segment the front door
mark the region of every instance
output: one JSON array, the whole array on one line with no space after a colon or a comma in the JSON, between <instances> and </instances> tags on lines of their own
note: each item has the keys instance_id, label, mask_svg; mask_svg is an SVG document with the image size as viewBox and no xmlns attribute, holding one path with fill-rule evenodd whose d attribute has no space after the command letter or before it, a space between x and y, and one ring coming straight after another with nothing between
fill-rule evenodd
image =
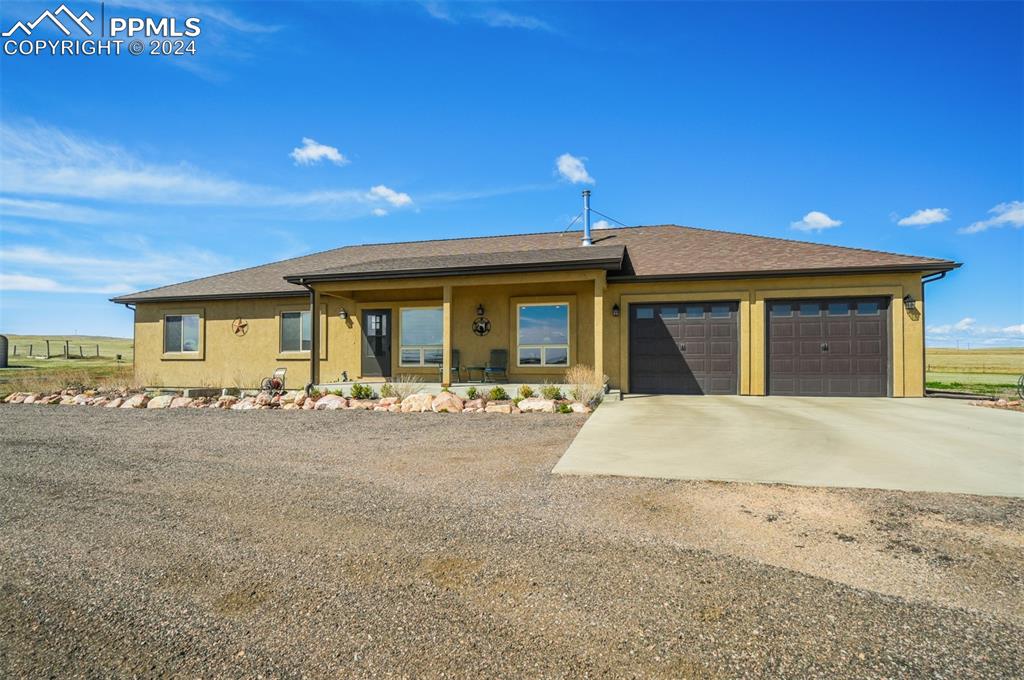
<instances>
[{"instance_id":1,"label":"front door","mask_svg":"<svg viewBox=\"0 0 1024 680\"><path fill-rule=\"evenodd\" d=\"M363 334L361 371L363 376L384 377L391 377L391 310L362 310L362 328Z\"/></svg>"}]
</instances>

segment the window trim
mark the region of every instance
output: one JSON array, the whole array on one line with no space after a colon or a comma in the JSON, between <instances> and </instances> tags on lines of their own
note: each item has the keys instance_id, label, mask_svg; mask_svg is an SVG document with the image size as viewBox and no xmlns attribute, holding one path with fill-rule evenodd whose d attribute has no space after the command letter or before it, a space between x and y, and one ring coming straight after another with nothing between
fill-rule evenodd
<instances>
[{"instance_id":1,"label":"window trim","mask_svg":"<svg viewBox=\"0 0 1024 680\"><path fill-rule=\"evenodd\" d=\"M205 357L205 312L204 308L191 307L187 308L168 307L159 310L159 326L160 360L175 361L203 361ZM177 316L198 316L198 348L193 351L166 351L167 318Z\"/></svg>"},{"instance_id":2,"label":"window trim","mask_svg":"<svg viewBox=\"0 0 1024 680\"><path fill-rule=\"evenodd\" d=\"M548 301L515 302L515 356L517 368L550 369L548 368L566 369L573 364L572 341L572 303L568 298ZM521 309L525 307L554 307L557 306L564 306L566 310L566 343L538 344L534 343L520 344L520 331ZM540 349L540 363L521 363L520 352L524 349ZM547 349L565 349L566 363L550 363L546 362Z\"/></svg>"},{"instance_id":3,"label":"window trim","mask_svg":"<svg viewBox=\"0 0 1024 680\"><path fill-rule=\"evenodd\" d=\"M297 355L308 355L311 350L307 349L302 349L303 333L305 325L301 320L303 314L309 315L310 320L309 324L311 335L309 339L312 347L312 336L313 326L312 311L308 309L285 309L280 311L278 315L279 345L279 354L292 356ZM286 315L291 314L300 314L299 349L285 349L283 345L284 339L284 326Z\"/></svg>"},{"instance_id":4,"label":"window trim","mask_svg":"<svg viewBox=\"0 0 1024 680\"><path fill-rule=\"evenodd\" d=\"M443 365L444 350L443 341L443 305L411 305L407 306L398 306L398 321L397 327L398 341L398 362L400 368L415 368L434 369ZM407 310L425 310L436 310L442 313L441 322L442 340L440 345L402 345L402 333L403 327L402 313ZM425 353L431 350L441 351L441 363L426 363L424 359ZM403 352L407 351L417 351L419 355L419 363L409 363L404 361Z\"/></svg>"},{"instance_id":5,"label":"window trim","mask_svg":"<svg viewBox=\"0 0 1024 680\"><path fill-rule=\"evenodd\" d=\"M193 355L199 353L202 343L202 331L201 333L202 320L201 315L197 313L186 313L165 313L163 316L163 332L162 336L163 350L163 354L174 354ZM175 350L168 350L167 345L167 320L172 317L178 317L181 323L181 333L179 339L179 349ZM184 335L184 319L187 317L196 317L196 349L192 350L188 350L184 349L185 336Z\"/></svg>"}]
</instances>

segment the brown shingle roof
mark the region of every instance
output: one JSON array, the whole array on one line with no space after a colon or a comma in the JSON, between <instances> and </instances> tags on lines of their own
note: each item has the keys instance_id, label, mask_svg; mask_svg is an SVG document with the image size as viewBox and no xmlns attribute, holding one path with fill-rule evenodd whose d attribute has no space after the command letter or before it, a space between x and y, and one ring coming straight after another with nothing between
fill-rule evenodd
<instances>
[{"instance_id":1,"label":"brown shingle roof","mask_svg":"<svg viewBox=\"0 0 1024 680\"><path fill-rule=\"evenodd\" d=\"M903 270L944 271L960 265L946 260L672 225L609 229L594 232L594 248L580 248L580 232L560 232L349 246L118 297L112 301L130 303L157 300L177 300L302 295L305 289L284 279L305 273L346 272L350 279L362 272L378 278L391 261L396 270L420 267L438 273L436 266L446 260L454 267L475 263L527 262L538 251L548 251L548 261L570 251L583 253L610 246L626 249L624 269L609 272L609 279L658 278L705 278L781 274Z\"/></svg>"}]
</instances>

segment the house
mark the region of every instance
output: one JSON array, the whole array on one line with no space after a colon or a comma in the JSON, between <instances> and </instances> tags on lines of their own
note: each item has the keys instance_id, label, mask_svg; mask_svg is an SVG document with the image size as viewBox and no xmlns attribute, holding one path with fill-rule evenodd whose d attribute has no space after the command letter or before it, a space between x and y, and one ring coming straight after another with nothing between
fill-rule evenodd
<instances>
[{"instance_id":1,"label":"house","mask_svg":"<svg viewBox=\"0 0 1024 680\"><path fill-rule=\"evenodd\" d=\"M580 232L544 233L350 246L113 298L135 309L136 375L148 384L171 387L253 386L279 366L287 367L288 388L350 380L377 381L405 374L446 382L478 378L493 349L506 350L510 382L560 382L568 365L588 364L623 392L652 393L770 395L922 396L924 392L924 285L960 265L952 261L663 224L595 231L591 245L582 245Z\"/></svg>"}]
</instances>

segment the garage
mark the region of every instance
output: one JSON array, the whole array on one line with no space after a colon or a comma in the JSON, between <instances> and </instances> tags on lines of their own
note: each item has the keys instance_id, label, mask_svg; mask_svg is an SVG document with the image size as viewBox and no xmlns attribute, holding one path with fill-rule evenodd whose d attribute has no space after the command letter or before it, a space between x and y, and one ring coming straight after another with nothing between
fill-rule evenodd
<instances>
[{"instance_id":1,"label":"garage","mask_svg":"<svg viewBox=\"0 0 1024 680\"><path fill-rule=\"evenodd\" d=\"M687 303L634 304L630 306L629 368L630 391L638 393L681 394L738 394L739 357L738 304L733 302Z\"/></svg>"},{"instance_id":2,"label":"garage","mask_svg":"<svg viewBox=\"0 0 1024 680\"><path fill-rule=\"evenodd\" d=\"M885 298L831 298L825 299L769 301L768 306L768 393L772 395L793 396L857 396L876 397L889 395L889 338L888 319L889 300Z\"/></svg>"}]
</instances>

